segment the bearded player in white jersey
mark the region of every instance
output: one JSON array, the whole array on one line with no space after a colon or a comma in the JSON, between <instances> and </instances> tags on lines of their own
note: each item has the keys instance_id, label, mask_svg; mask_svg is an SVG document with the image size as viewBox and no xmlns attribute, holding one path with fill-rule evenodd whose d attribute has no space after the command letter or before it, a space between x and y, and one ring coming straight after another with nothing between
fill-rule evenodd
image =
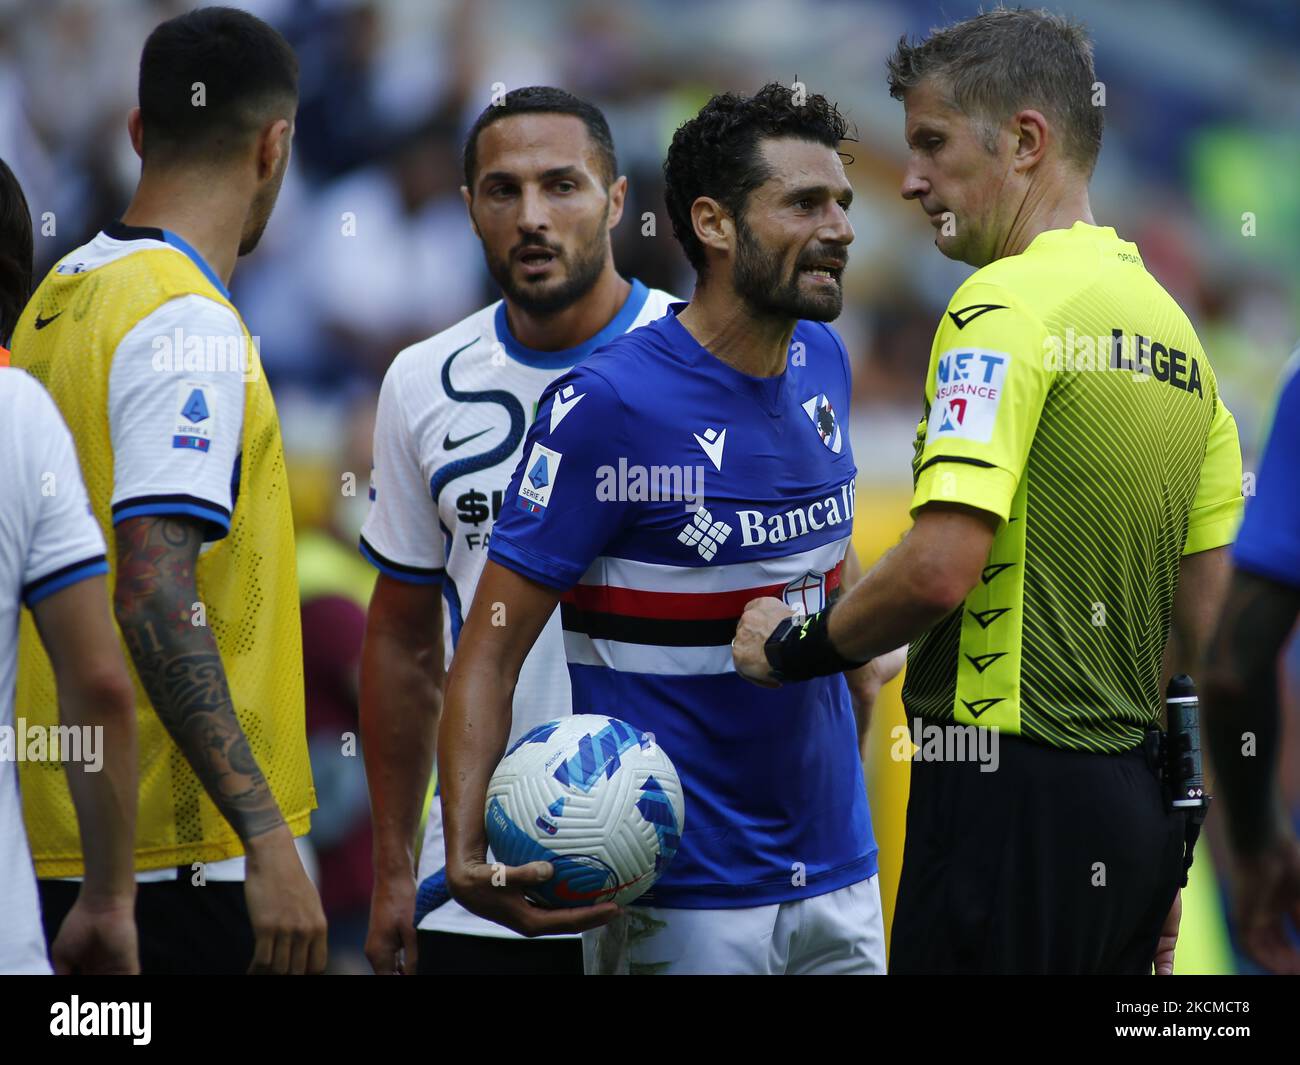
<instances>
[{"instance_id":1,"label":"bearded player in white jersey","mask_svg":"<svg viewBox=\"0 0 1300 1065\"><path fill-rule=\"evenodd\" d=\"M444 672L487 556L487 544L538 400L548 384L608 341L662 316L675 297L621 277L613 262L610 235L622 215L628 180L618 175L609 127L599 109L557 88L516 89L480 114L466 140L464 200L491 274L505 298L396 356L382 384L375 432L371 511L362 531L360 550L380 571L369 609L361 671L361 728L374 825L375 881L366 953L376 973L582 974L580 936L528 940L464 910L446 892L440 804L432 804L416 871L416 835L434 759ZM558 613L550 621L524 664L514 699L511 741L538 724L571 713L570 690Z\"/></svg>"}]
</instances>

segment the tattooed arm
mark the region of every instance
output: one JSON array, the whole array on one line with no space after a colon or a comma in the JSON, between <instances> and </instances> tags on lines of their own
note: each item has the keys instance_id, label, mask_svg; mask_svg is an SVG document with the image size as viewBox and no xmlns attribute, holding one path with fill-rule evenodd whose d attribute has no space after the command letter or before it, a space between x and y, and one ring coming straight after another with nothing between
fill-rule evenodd
<instances>
[{"instance_id":1,"label":"tattooed arm","mask_svg":"<svg viewBox=\"0 0 1300 1065\"><path fill-rule=\"evenodd\" d=\"M157 714L218 809L243 841L247 857L246 893L256 941L253 971L319 972L325 963L325 922L318 895L303 869L287 825L236 716L215 638L206 625L193 625L190 615L198 598L195 570L204 535L199 521L165 516L132 517L115 527L118 565L114 606L117 619L138 674Z\"/></svg>"},{"instance_id":2,"label":"tattooed arm","mask_svg":"<svg viewBox=\"0 0 1300 1065\"><path fill-rule=\"evenodd\" d=\"M221 813L245 842L283 825L284 820L236 716L214 636L208 626L191 624L191 613L198 598L194 570L204 535L199 522L169 517L141 517L127 520L115 528L119 555L114 612L142 683L159 717Z\"/></svg>"},{"instance_id":3,"label":"tattooed arm","mask_svg":"<svg viewBox=\"0 0 1300 1065\"><path fill-rule=\"evenodd\" d=\"M1300 973L1300 952L1286 940L1285 917L1300 929L1300 853L1277 781L1281 728L1278 689L1279 656L1300 612L1300 590L1237 569L1234 574L1209 651L1206 673L1204 721L1216 796L1226 816L1232 853L1231 872L1237 927L1243 946L1257 961L1276 972Z\"/></svg>"}]
</instances>

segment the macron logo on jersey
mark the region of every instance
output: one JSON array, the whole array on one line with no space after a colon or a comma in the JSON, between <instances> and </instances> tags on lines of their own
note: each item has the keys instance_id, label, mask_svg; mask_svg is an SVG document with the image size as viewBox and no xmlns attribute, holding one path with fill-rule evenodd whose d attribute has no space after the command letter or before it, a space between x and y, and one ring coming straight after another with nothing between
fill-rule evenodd
<instances>
[{"instance_id":1,"label":"macron logo on jersey","mask_svg":"<svg viewBox=\"0 0 1300 1065\"><path fill-rule=\"evenodd\" d=\"M940 437L961 438L983 443L990 440L1000 402L1010 357L1009 353L978 349L956 349L941 354L937 363L935 396L926 435L931 439Z\"/></svg>"},{"instance_id":2,"label":"macron logo on jersey","mask_svg":"<svg viewBox=\"0 0 1300 1065\"><path fill-rule=\"evenodd\" d=\"M715 467L716 470L721 471L723 452L727 430L725 428L720 432L713 428L708 428L703 435L693 434L695 441L699 444Z\"/></svg>"},{"instance_id":3,"label":"macron logo on jersey","mask_svg":"<svg viewBox=\"0 0 1300 1065\"><path fill-rule=\"evenodd\" d=\"M573 385L568 385L554 396L550 414L549 430L553 433L567 415L585 395L585 393L574 395L574 389Z\"/></svg>"}]
</instances>

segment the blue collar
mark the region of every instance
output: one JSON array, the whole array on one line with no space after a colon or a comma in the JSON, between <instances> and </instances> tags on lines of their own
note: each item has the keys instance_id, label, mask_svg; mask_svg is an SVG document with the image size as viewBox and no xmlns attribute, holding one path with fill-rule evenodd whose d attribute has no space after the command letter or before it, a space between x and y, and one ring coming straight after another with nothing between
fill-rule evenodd
<instances>
[{"instance_id":1,"label":"blue collar","mask_svg":"<svg viewBox=\"0 0 1300 1065\"><path fill-rule=\"evenodd\" d=\"M129 225L116 221L104 228L103 232L111 238L123 241L142 239L150 239L164 242L184 252L227 301L231 301L231 295L224 283L193 246L176 233L161 228Z\"/></svg>"},{"instance_id":2,"label":"blue collar","mask_svg":"<svg viewBox=\"0 0 1300 1065\"><path fill-rule=\"evenodd\" d=\"M526 365L542 369L567 368L580 362L597 349L626 332L639 315L648 297L648 290L641 281L632 278L630 291L621 309L602 330L577 346L555 351L539 351L526 347L515 338L510 329L504 300L499 303L495 316L495 329L498 339L512 358Z\"/></svg>"}]
</instances>

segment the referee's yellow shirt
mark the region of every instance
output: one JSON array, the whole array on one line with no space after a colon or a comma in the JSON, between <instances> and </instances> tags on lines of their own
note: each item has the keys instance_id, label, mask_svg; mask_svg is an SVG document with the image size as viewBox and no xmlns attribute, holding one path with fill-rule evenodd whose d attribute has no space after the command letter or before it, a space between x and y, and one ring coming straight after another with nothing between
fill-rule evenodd
<instances>
[{"instance_id":1,"label":"referee's yellow shirt","mask_svg":"<svg viewBox=\"0 0 1300 1065\"><path fill-rule=\"evenodd\" d=\"M1081 223L1038 235L1025 251L980 268L953 296L934 339L915 454L912 511L933 502L964 503L1001 519L985 569L963 607L911 645L903 695L908 716L993 727L1057 747L1113 753L1135 747L1161 714L1160 680L1181 556L1231 543L1242 511L1241 457L1235 422L1220 397L1212 368L1184 312L1145 269L1135 245L1117 238L1114 230Z\"/></svg>"},{"instance_id":2,"label":"referee's yellow shirt","mask_svg":"<svg viewBox=\"0 0 1300 1065\"><path fill-rule=\"evenodd\" d=\"M292 517L278 419L257 353L240 318L247 356L238 486L228 533L201 553L196 568L197 592L221 655L235 710L255 757L294 835L306 834L315 803L306 738L301 635ZM13 364L27 370L49 389L73 435L93 511L110 544L114 464L108 410L109 373L118 344L134 326L171 299L196 293L237 311L193 251L177 240L178 248L143 242L142 249L86 270L66 257L42 282L19 320L12 342ZM223 818L154 711L127 656L136 690L140 785L136 847L136 870L211 862L243 854L241 841ZM23 762L21 778L26 823L38 877L83 875L78 826L63 766L59 761ZM53 674L28 611L21 621L17 708L32 724L53 725L59 721ZM110 549L110 593L115 582L116 556Z\"/></svg>"}]
</instances>

